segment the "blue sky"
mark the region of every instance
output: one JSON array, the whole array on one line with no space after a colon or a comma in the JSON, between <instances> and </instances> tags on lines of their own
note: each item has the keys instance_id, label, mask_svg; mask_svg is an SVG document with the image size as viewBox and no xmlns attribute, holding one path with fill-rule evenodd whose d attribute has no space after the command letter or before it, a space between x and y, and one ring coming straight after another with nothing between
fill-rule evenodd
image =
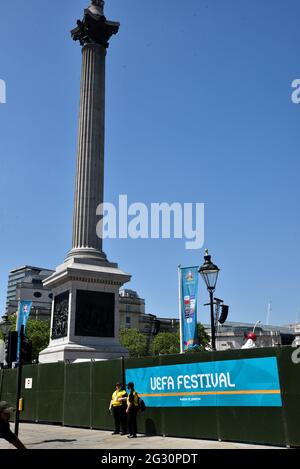
<instances>
[{"instance_id":1,"label":"blue sky","mask_svg":"<svg viewBox=\"0 0 300 469\"><path fill-rule=\"evenodd\" d=\"M116 203L119 194L128 194L129 202L205 202L205 243L221 270L215 295L230 304L230 321L265 321L268 302L272 301L271 324L293 323L300 305L299 279L299 156L300 106L291 102L291 82L300 76L300 61L298 52L300 4L297 0L143 0L106 0L106 17L121 22L120 34L112 39L107 58L106 169L105 200ZM28 264L52 268L61 263L71 245L72 219L81 57L79 44L72 41L69 34L89 0L14 0L0 0L0 76L7 84L7 104L0 106L0 151L1 161L0 184L0 312L4 311L8 271L17 266ZM177 265L201 265L204 251L187 251L183 240L107 240L104 245L108 257L133 276L130 286L146 299L146 311L166 317L178 315L177 282ZM208 310L201 306L199 316L202 322L209 322ZM207 293L201 284L200 304L207 302Z\"/></svg>"}]
</instances>

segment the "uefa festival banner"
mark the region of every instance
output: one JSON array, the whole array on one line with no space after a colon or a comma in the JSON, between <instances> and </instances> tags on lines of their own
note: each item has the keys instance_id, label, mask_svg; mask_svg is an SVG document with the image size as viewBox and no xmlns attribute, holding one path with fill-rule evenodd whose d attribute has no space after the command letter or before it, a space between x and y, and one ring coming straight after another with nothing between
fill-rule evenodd
<instances>
[{"instance_id":1,"label":"uefa festival banner","mask_svg":"<svg viewBox=\"0 0 300 469\"><path fill-rule=\"evenodd\" d=\"M147 407L255 407L281 407L282 405L279 377L276 357L269 357L265 358L241 359L210 362L203 362L131 369L126 369L126 382L134 382L138 393L143 399Z\"/></svg>"},{"instance_id":2,"label":"uefa festival banner","mask_svg":"<svg viewBox=\"0 0 300 469\"><path fill-rule=\"evenodd\" d=\"M22 301L19 303L19 307L17 315L16 331L18 332L18 340L17 357L17 361L19 361L20 341L20 336L21 326L24 326L24 334L25 332L26 326L30 313L32 305L32 301Z\"/></svg>"},{"instance_id":3,"label":"uefa festival banner","mask_svg":"<svg viewBox=\"0 0 300 469\"><path fill-rule=\"evenodd\" d=\"M199 343L197 329L197 307L198 285L198 267L193 267L183 268L179 267L180 295L180 311L181 333L180 342L181 340L181 353L189 349L196 347Z\"/></svg>"}]
</instances>

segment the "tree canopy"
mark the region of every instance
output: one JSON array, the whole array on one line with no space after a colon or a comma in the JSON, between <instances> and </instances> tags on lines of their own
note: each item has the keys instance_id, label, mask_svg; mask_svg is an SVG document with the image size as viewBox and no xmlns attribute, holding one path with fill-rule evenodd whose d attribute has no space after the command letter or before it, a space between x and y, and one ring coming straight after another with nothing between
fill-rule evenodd
<instances>
[{"instance_id":1,"label":"tree canopy","mask_svg":"<svg viewBox=\"0 0 300 469\"><path fill-rule=\"evenodd\" d=\"M47 347L49 343L50 333L50 325L48 321L43 321L29 318L26 325L26 329L25 334L27 339L32 341L32 359L37 360L40 352ZM10 317L10 322L12 323L11 330L15 330L17 317L15 314Z\"/></svg>"},{"instance_id":2,"label":"tree canopy","mask_svg":"<svg viewBox=\"0 0 300 469\"><path fill-rule=\"evenodd\" d=\"M179 333L162 332L157 335L154 338L151 345L151 351L153 355L175 354L180 352L180 346Z\"/></svg>"},{"instance_id":3,"label":"tree canopy","mask_svg":"<svg viewBox=\"0 0 300 469\"><path fill-rule=\"evenodd\" d=\"M147 355L147 341L146 336L134 328L131 329L121 328L120 333L120 342L123 347L127 348L131 357L142 357Z\"/></svg>"},{"instance_id":4,"label":"tree canopy","mask_svg":"<svg viewBox=\"0 0 300 469\"><path fill-rule=\"evenodd\" d=\"M152 355L175 354L180 352L180 333L178 332L173 333L167 332L162 332L153 338L151 349ZM205 330L203 325L199 323L197 327L199 342L199 346L194 348L187 351L189 353L203 351L205 351L210 342L210 339Z\"/></svg>"}]
</instances>

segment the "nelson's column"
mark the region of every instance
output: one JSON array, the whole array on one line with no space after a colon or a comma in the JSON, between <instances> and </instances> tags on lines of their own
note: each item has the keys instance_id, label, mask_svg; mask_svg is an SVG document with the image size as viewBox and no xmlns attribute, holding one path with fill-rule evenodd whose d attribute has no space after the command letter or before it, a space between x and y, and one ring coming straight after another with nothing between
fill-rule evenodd
<instances>
[{"instance_id":1,"label":"nelson's column","mask_svg":"<svg viewBox=\"0 0 300 469\"><path fill-rule=\"evenodd\" d=\"M82 67L77 162L73 225L73 241L72 248L63 264L58 267L53 275L44 281L44 285L51 289L53 293L50 342L48 347L40 353L39 359L41 363L48 363L67 360L74 361L78 359L109 359L127 355L126 349L122 348L118 340L119 330L119 290L122 285L130 280L131 276L118 269L118 264L109 263L102 249L102 240L96 234L97 217L96 210L99 204L103 203L104 183L104 143L105 121L105 71L106 53L111 36L118 33L120 23L108 21L105 17L103 10L104 4L103 0L93 0L85 11L83 20L77 22L77 26L71 33L74 40L79 41L82 48Z\"/></svg>"}]
</instances>

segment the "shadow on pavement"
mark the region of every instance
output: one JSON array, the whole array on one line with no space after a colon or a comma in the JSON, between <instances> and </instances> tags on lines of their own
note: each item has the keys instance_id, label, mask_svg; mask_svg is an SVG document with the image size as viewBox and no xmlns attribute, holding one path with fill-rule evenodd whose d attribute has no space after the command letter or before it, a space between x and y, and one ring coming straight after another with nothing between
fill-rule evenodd
<instances>
[{"instance_id":1,"label":"shadow on pavement","mask_svg":"<svg viewBox=\"0 0 300 469\"><path fill-rule=\"evenodd\" d=\"M39 445L45 443L63 443L74 442L78 440L76 439L53 439L49 440L45 440L38 442L29 444L32 445Z\"/></svg>"}]
</instances>

